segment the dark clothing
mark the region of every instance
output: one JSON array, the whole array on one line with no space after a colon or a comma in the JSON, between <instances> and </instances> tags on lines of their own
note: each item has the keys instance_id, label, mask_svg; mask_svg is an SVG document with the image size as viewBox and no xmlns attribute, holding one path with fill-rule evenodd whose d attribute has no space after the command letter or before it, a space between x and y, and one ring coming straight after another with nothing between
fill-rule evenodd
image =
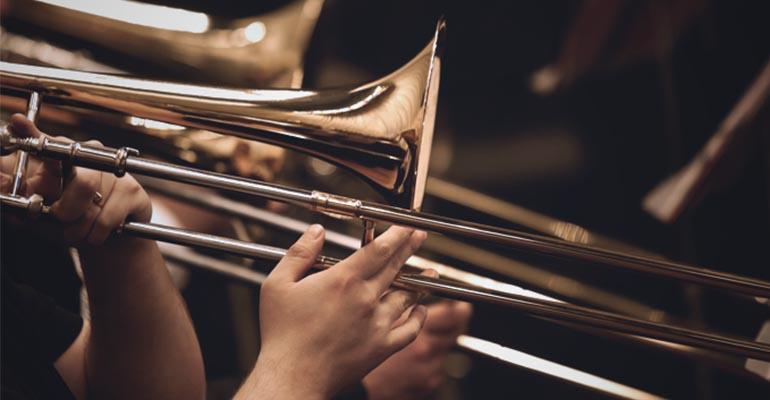
<instances>
[{"instance_id":1,"label":"dark clothing","mask_svg":"<svg viewBox=\"0 0 770 400\"><path fill-rule=\"evenodd\" d=\"M77 337L82 327L82 319L77 315L79 283L66 248L27 232L14 224L3 223L0 250L2 262L1 315L0 328L2 332L0 347L0 383L3 399L75 399L55 368L53 364Z\"/></svg>"},{"instance_id":2,"label":"dark clothing","mask_svg":"<svg viewBox=\"0 0 770 400\"><path fill-rule=\"evenodd\" d=\"M59 307L50 299L28 286L15 283L3 273L2 282L2 341L1 345L2 383L2 399L74 399L73 395L55 369L53 364L73 342L77 338L83 323L80 317Z\"/></svg>"}]
</instances>

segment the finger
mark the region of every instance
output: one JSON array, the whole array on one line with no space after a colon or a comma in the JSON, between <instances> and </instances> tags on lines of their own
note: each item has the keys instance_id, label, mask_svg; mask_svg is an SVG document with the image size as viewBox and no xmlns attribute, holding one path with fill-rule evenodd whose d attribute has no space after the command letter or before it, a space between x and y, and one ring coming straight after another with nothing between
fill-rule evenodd
<instances>
[{"instance_id":1,"label":"finger","mask_svg":"<svg viewBox=\"0 0 770 400\"><path fill-rule=\"evenodd\" d=\"M464 331L472 313L472 307L469 303L456 301L443 301L431 305L428 309L428 319L425 327L426 331L434 335L453 335L458 334Z\"/></svg>"},{"instance_id":2,"label":"finger","mask_svg":"<svg viewBox=\"0 0 770 400\"><path fill-rule=\"evenodd\" d=\"M331 268L346 274L353 272L363 279L366 279L378 272L385 266L387 262L406 240L411 236L413 229L400 227L396 226L392 226L385 232L341 262Z\"/></svg>"},{"instance_id":3,"label":"finger","mask_svg":"<svg viewBox=\"0 0 770 400\"><path fill-rule=\"evenodd\" d=\"M401 290L399 289L390 291L384 295L380 301L381 303L380 310L388 319L392 324L398 321L402 314L416 303L419 297L419 293L413 291Z\"/></svg>"},{"instance_id":4,"label":"finger","mask_svg":"<svg viewBox=\"0 0 770 400\"><path fill-rule=\"evenodd\" d=\"M417 305L412 310L409 316L404 323L397 327L396 327L389 332L387 340L391 351L399 351L415 340L423 326L427 315L426 307L422 305Z\"/></svg>"},{"instance_id":5,"label":"finger","mask_svg":"<svg viewBox=\"0 0 770 400\"><path fill-rule=\"evenodd\" d=\"M17 113L17 114L12 115L8 126L14 136L25 138L30 137L35 138L40 137L45 135L36 128L33 122L28 119L22 114Z\"/></svg>"},{"instance_id":6,"label":"finger","mask_svg":"<svg viewBox=\"0 0 770 400\"><path fill-rule=\"evenodd\" d=\"M103 205L96 219L92 225L86 238L87 242L92 245L100 245L105 242L110 235L128 218L132 210L134 210L143 199L135 193L132 193L133 185L123 184L116 184L114 188L103 200Z\"/></svg>"},{"instance_id":7,"label":"finger","mask_svg":"<svg viewBox=\"0 0 770 400\"><path fill-rule=\"evenodd\" d=\"M60 199L53 204L51 210L54 216L64 222L71 222L79 218L90 207L94 206L94 196L101 186L102 172L81 168L75 168L73 171L73 176L71 180L64 189Z\"/></svg>"},{"instance_id":8,"label":"finger","mask_svg":"<svg viewBox=\"0 0 770 400\"><path fill-rule=\"evenodd\" d=\"M411 311L409 309L405 309L397 318L393 324L392 323L392 328L399 326L405 322L409 316ZM425 297L428 293L421 291L411 291L415 297L415 303L421 302ZM432 269L428 269L421 272L420 275L431 277L438 277L438 272Z\"/></svg>"},{"instance_id":9,"label":"finger","mask_svg":"<svg viewBox=\"0 0 770 400\"><path fill-rule=\"evenodd\" d=\"M324 230L321 225L315 224L310 226L306 232L289 248L286 254L270 274L273 278L279 281L290 282L295 282L301 279L314 264L323 246L324 240Z\"/></svg>"},{"instance_id":10,"label":"finger","mask_svg":"<svg viewBox=\"0 0 770 400\"><path fill-rule=\"evenodd\" d=\"M427 236L425 232L421 231L414 231L408 239L401 246L395 253L386 263L385 267L371 277L371 281L374 282L379 290L384 290L391 285L396 276L408 258L411 257L422 244Z\"/></svg>"},{"instance_id":11,"label":"finger","mask_svg":"<svg viewBox=\"0 0 770 400\"><path fill-rule=\"evenodd\" d=\"M423 329L420 338L417 340L424 340L424 351L420 356L427 360L427 359L443 355L446 352L457 344L457 335L434 335ZM427 325L429 317L425 320Z\"/></svg>"}]
</instances>

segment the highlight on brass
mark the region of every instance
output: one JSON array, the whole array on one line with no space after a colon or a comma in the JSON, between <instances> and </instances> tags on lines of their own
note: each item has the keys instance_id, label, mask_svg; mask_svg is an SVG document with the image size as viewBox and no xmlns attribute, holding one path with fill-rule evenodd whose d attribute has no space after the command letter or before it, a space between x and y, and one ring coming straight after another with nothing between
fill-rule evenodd
<instances>
[{"instance_id":1,"label":"highlight on brass","mask_svg":"<svg viewBox=\"0 0 770 400\"><path fill-rule=\"evenodd\" d=\"M424 4L309 0L242 1L156 0L0 0L0 110L3 319L3 393L36 398L355 398L368 399L583 398L765 398L770 388L770 260L767 252L770 61L770 29L761 3L743 6L728 1L608 2L428 2Z\"/></svg>"}]
</instances>

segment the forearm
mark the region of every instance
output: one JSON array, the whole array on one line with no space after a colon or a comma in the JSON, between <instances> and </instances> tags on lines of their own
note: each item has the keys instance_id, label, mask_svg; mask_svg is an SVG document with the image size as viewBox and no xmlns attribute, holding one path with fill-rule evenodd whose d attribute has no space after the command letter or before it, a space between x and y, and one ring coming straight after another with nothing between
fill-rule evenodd
<instances>
[{"instance_id":1,"label":"forearm","mask_svg":"<svg viewBox=\"0 0 770 400\"><path fill-rule=\"evenodd\" d=\"M187 399L204 398L205 380L200 348L182 298L170 279L163 260L154 242L139 239L119 238L93 248L84 247L80 250L91 309L91 334L86 357L90 394L96 398L174 398Z\"/></svg>"},{"instance_id":2,"label":"forearm","mask_svg":"<svg viewBox=\"0 0 770 400\"><path fill-rule=\"evenodd\" d=\"M280 361L270 359L261 355L252 371L232 400L272 400L276 399L285 400L319 400L328 399L329 396L317 393L310 389L305 380L300 377L292 378L289 373L292 367L280 365Z\"/></svg>"}]
</instances>

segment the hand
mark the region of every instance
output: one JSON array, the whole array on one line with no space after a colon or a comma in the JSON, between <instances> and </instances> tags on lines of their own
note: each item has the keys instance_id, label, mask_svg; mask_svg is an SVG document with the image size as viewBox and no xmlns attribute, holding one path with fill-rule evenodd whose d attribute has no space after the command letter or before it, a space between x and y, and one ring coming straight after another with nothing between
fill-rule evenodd
<instances>
[{"instance_id":1,"label":"hand","mask_svg":"<svg viewBox=\"0 0 770 400\"><path fill-rule=\"evenodd\" d=\"M118 178L111 174L77 167L73 168L68 177L63 177L62 163L54 160L40 160L30 156L25 182L22 187L22 193L26 196L37 194L43 196L45 203L51 206L51 215L57 221L37 221L42 231L56 236L69 244L78 245L100 245L127 219L142 222L148 222L152 213L149 197L135 179L129 175ZM15 135L22 137L41 137L45 135L36 128L33 123L20 114L11 117L9 128ZM11 185L13 167L17 156L11 155L2 158L2 191L7 192ZM89 144L102 144L92 140Z\"/></svg>"},{"instance_id":2,"label":"hand","mask_svg":"<svg viewBox=\"0 0 770 400\"><path fill-rule=\"evenodd\" d=\"M424 398L437 390L444 380L443 366L447 353L455 346L458 336L465 331L472 312L472 306L468 303L452 301L444 301L427 306L428 314L424 328L415 341L405 348L389 358L366 376L363 381L371 400L410 399Z\"/></svg>"},{"instance_id":3,"label":"hand","mask_svg":"<svg viewBox=\"0 0 770 400\"><path fill-rule=\"evenodd\" d=\"M328 270L303 277L313 264L323 245L324 233L321 225L313 225L290 249L262 286L260 306L261 351L255 369L236 398L256 393L265 398L326 398L358 381L382 361L414 340L422 327L426 314L425 306L414 306L420 296L416 293L402 290L391 290L390 286L406 259L414 253L426 237L426 233L393 226L369 244Z\"/></svg>"}]
</instances>

